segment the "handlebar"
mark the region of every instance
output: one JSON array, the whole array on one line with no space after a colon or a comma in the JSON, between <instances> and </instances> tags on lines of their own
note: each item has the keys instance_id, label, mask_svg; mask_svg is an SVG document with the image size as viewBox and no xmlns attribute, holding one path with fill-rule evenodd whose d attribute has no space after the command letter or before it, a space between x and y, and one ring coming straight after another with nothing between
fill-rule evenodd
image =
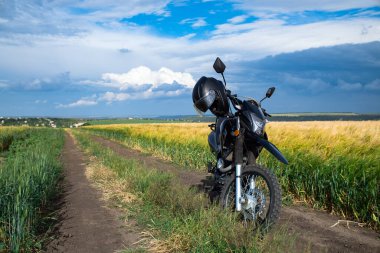
<instances>
[{"instance_id":1,"label":"handlebar","mask_svg":"<svg viewBox=\"0 0 380 253\"><path fill-rule=\"evenodd\" d=\"M238 105L242 104L242 101L241 100L237 98L237 94L231 94L231 91L230 90L226 90L227 96L231 101L232 103L233 101L234 108L237 104Z\"/></svg>"}]
</instances>

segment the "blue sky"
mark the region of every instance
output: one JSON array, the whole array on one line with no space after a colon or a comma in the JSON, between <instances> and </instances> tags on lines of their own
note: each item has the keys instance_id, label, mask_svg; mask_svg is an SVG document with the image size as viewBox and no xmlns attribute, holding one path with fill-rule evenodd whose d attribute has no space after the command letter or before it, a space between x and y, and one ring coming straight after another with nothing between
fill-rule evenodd
<instances>
[{"instance_id":1,"label":"blue sky","mask_svg":"<svg viewBox=\"0 0 380 253\"><path fill-rule=\"evenodd\" d=\"M15 116L110 117L194 114L191 97L192 86L202 75L220 78L212 69L213 62L218 55L227 65L226 76L228 87L238 94L261 98L269 86L277 86L276 94L264 104L269 112L339 112L380 113L380 1L376 0L316 1L274 0L239 0L223 1L201 0L194 1L180 0L144 0L140 1L102 0L0 0L0 116Z\"/></svg>"}]
</instances>

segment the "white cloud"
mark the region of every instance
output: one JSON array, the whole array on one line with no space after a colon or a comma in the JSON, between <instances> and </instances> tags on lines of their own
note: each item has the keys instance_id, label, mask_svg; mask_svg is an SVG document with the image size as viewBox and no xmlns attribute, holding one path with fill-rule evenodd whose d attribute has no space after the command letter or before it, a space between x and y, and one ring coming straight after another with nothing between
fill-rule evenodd
<instances>
[{"instance_id":1,"label":"white cloud","mask_svg":"<svg viewBox=\"0 0 380 253\"><path fill-rule=\"evenodd\" d=\"M316 1L312 0L305 0L301 1L297 0L280 0L282 1L274 0L230 0L234 3L236 8L241 9L255 13L269 13L280 12L284 13L289 12L296 12L317 10L328 11L335 11L351 9L358 8L363 8L374 7L379 6L379 0L363 0L359 1L355 0L345 0L339 1L323 0L319 0L316 4Z\"/></svg>"},{"instance_id":2,"label":"white cloud","mask_svg":"<svg viewBox=\"0 0 380 253\"><path fill-rule=\"evenodd\" d=\"M103 9L90 13L81 15L67 13L61 7L68 2L74 7L87 9L103 7L104 1L84 1L64 0L60 1L41 1L47 8L34 8L32 21L27 20L30 15L18 15L19 25L17 29L12 26L7 31L11 33L0 38L0 76L4 73L17 73L16 78L23 74L23 80L37 79L31 87L41 87L42 77L69 70L73 79L83 79L82 84L103 86L117 88L122 86L119 81L93 81L106 72L113 74L111 79L121 79L124 71L142 65L152 69L158 69L164 65L174 71L190 72L195 78L213 74L212 63L216 56L220 56L226 62L255 60L265 56L317 47L330 46L348 43L363 43L373 41L380 41L380 20L373 18L355 18L343 20L324 21L299 25L287 25L281 20L269 20L247 23L238 23L236 19L228 23L217 26L210 38L196 38L194 34L177 38L160 36L145 27L122 23L106 18L119 16L117 6L125 7L132 6L128 13L149 13L165 9L167 1L131 1L127 3L114 0L106 3ZM99 15L108 20L105 25L95 25L93 17ZM186 21L193 25L199 20L206 22L202 17ZM252 1L259 6L267 6L265 1L259 2ZM8 17L2 17L10 20L15 18L11 10ZM122 47L130 50L127 54L119 52ZM187 81L175 81L188 86ZM33 22L33 31L28 31ZM45 24L50 24L50 29L45 28ZM25 34L18 30L21 26ZM45 18L38 19L38 14ZM59 33L63 28L66 33ZM126 83L125 87L134 85ZM233 68L232 63L228 68Z\"/></svg>"},{"instance_id":3,"label":"white cloud","mask_svg":"<svg viewBox=\"0 0 380 253\"><path fill-rule=\"evenodd\" d=\"M99 96L98 102L99 101L104 101L108 103L117 102L115 101L135 100L141 100L155 98L172 97L179 96L190 90L182 89L181 89L166 91L162 90L158 91L154 91L150 89L147 90L139 92L127 93L123 92L119 93L111 92L109 91Z\"/></svg>"},{"instance_id":4,"label":"white cloud","mask_svg":"<svg viewBox=\"0 0 380 253\"><path fill-rule=\"evenodd\" d=\"M280 20L261 20L263 21L258 21L249 23L245 23L241 24L232 22L219 25L216 26L216 30L212 31L214 35L226 35L234 33L242 33L252 31L254 30L259 31L266 31L264 30L270 31L270 29L281 27L284 25L284 21Z\"/></svg>"},{"instance_id":5,"label":"white cloud","mask_svg":"<svg viewBox=\"0 0 380 253\"><path fill-rule=\"evenodd\" d=\"M380 90L380 79L376 79L371 82L365 85L364 88L368 90L374 90L372 91Z\"/></svg>"},{"instance_id":6,"label":"white cloud","mask_svg":"<svg viewBox=\"0 0 380 253\"><path fill-rule=\"evenodd\" d=\"M109 102L118 101L123 101L131 98L131 95L127 93L122 93L106 92L100 96L100 100L103 101Z\"/></svg>"},{"instance_id":7,"label":"white cloud","mask_svg":"<svg viewBox=\"0 0 380 253\"><path fill-rule=\"evenodd\" d=\"M72 103L66 104L60 104L56 107L59 108L71 108L76 107L89 106L93 106L98 104L97 98L96 95L91 96L93 97L84 97Z\"/></svg>"},{"instance_id":8,"label":"white cloud","mask_svg":"<svg viewBox=\"0 0 380 253\"><path fill-rule=\"evenodd\" d=\"M277 20L256 22L245 24L226 24L218 26L211 38L194 40L190 37L172 38L167 38L152 34L144 30L107 30L97 27L87 27L89 32L73 36L51 35L33 35L27 34L1 38L0 55L0 71L4 73L13 73L22 68L25 79L30 79L36 76L47 76L64 71L70 71L72 77L76 79L95 79L107 70L111 73L122 73L126 69L149 64L148 67L154 69L160 68L164 63L169 69L190 71L196 77L212 74L212 61L219 55L224 61L227 55L233 56L234 61L258 59L265 56L317 47L328 46L350 43L364 43L374 41L380 41L380 20L367 18L327 21L293 26L285 25L283 21ZM127 48L131 50L127 55L119 52L119 48ZM32 44L11 45L25 40ZM363 34L363 26L368 31Z\"/></svg>"},{"instance_id":9,"label":"white cloud","mask_svg":"<svg viewBox=\"0 0 380 253\"><path fill-rule=\"evenodd\" d=\"M38 79L35 79L27 84L26 87L28 89L34 90L37 89L41 89L43 85L52 83L52 80L49 78L45 78L41 79L37 78Z\"/></svg>"},{"instance_id":10,"label":"white cloud","mask_svg":"<svg viewBox=\"0 0 380 253\"><path fill-rule=\"evenodd\" d=\"M260 21L251 23L234 25L232 24L226 24L218 26L216 31L214 31L213 43L216 47L223 42L225 46L225 51L233 51L238 52L232 49L237 47L242 55L246 56L243 58L251 58L288 52L292 52L316 47L331 46L350 43L363 43L375 41L380 41L380 20L368 18L358 18L356 19L325 21L299 25L285 25L284 21L278 20L274 20ZM363 28L366 28L367 32L363 34Z\"/></svg>"},{"instance_id":11,"label":"white cloud","mask_svg":"<svg viewBox=\"0 0 380 253\"><path fill-rule=\"evenodd\" d=\"M119 74L115 73L104 73L102 76L102 80L95 81L87 80L79 82L81 84L98 86L118 89L122 91L127 90L129 92L116 92L108 91L98 96L94 95L91 97L85 97L75 102L65 105L59 105L58 108L66 108L95 105L101 102L111 103L117 101L157 98L178 96L190 91L194 87L195 82L191 74L182 72L175 72L167 68L161 68L157 71L150 70L150 68L143 66L132 69L126 73Z\"/></svg>"},{"instance_id":12,"label":"white cloud","mask_svg":"<svg viewBox=\"0 0 380 253\"><path fill-rule=\"evenodd\" d=\"M83 81L79 81L78 84L82 85L97 86L101 87L116 88L116 89L120 88L120 84L118 83L105 82L104 80L95 80L97 81L89 80L81 80Z\"/></svg>"},{"instance_id":13,"label":"white cloud","mask_svg":"<svg viewBox=\"0 0 380 253\"><path fill-rule=\"evenodd\" d=\"M127 93L123 92L119 93L111 92L109 91L101 95L100 96L99 101L104 101L108 103L111 103L117 101L134 100L138 99L142 100L157 97L162 97L166 95L165 92L161 91L157 92L153 92L152 90L146 90L144 91L131 93Z\"/></svg>"},{"instance_id":14,"label":"white cloud","mask_svg":"<svg viewBox=\"0 0 380 253\"><path fill-rule=\"evenodd\" d=\"M7 80L0 80L0 88L6 88L10 85L7 83Z\"/></svg>"},{"instance_id":15,"label":"white cloud","mask_svg":"<svg viewBox=\"0 0 380 253\"><path fill-rule=\"evenodd\" d=\"M194 28L202 27L207 25L207 23L204 18L198 18L192 25L193 29Z\"/></svg>"},{"instance_id":16,"label":"white cloud","mask_svg":"<svg viewBox=\"0 0 380 253\"><path fill-rule=\"evenodd\" d=\"M38 104L45 104L49 101L45 100L35 100L35 103Z\"/></svg>"},{"instance_id":17,"label":"white cloud","mask_svg":"<svg viewBox=\"0 0 380 253\"><path fill-rule=\"evenodd\" d=\"M152 71L150 68L143 66L132 69L126 73L121 74L113 73L106 73L102 75L102 79L107 83L118 85L121 90L125 90L129 88L136 88L147 85L152 85L152 88L156 88L164 84L172 84L176 83L188 88L192 88L194 86L195 82L191 74L187 73L179 72L175 72L170 69L166 68L161 68L157 71Z\"/></svg>"},{"instance_id":18,"label":"white cloud","mask_svg":"<svg viewBox=\"0 0 380 253\"><path fill-rule=\"evenodd\" d=\"M10 21L6 19L0 17L0 25L3 24L7 23Z\"/></svg>"},{"instance_id":19,"label":"white cloud","mask_svg":"<svg viewBox=\"0 0 380 253\"><path fill-rule=\"evenodd\" d=\"M110 0L106 1L98 0L88 0L82 1L70 0L73 7L83 8L85 9L96 10L88 14L97 18L120 18L129 17L144 13L145 14L154 14L166 16L170 15L170 13L164 9L170 2L170 0L131 0L127 1L121 0Z\"/></svg>"},{"instance_id":20,"label":"white cloud","mask_svg":"<svg viewBox=\"0 0 380 253\"><path fill-rule=\"evenodd\" d=\"M236 16L230 19L228 19L228 22L234 24L238 24L244 22L248 17L248 15L239 15L241 16Z\"/></svg>"},{"instance_id":21,"label":"white cloud","mask_svg":"<svg viewBox=\"0 0 380 253\"><path fill-rule=\"evenodd\" d=\"M44 27L48 27L53 28L49 24L55 25L57 21L62 22L62 28L66 27L74 22L82 24L87 21L100 22L106 22L112 19L119 19L127 17L131 17L140 14L153 14L161 16L168 16L171 14L165 8L171 0L131 0L127 1L119 0L110 0L106 1L92 0L77 1L77 0L50 1L30 0L4 0L0 2L0 18L12 20L13 26L22 29L19 23L26 22L29 26L28 30L35 26ZM36 32L42 32L39 28Z\"/></svg>"},{"instance_id":22,"label":"white cloud","mask_svg":"<svg viewBox=\"0 0 380 253\"><path fill-rule=\"evenodd\" d=\"M359 90L363 88L363 85L362 84L357 82L358 83L350 83L342 80L338 80L338 84L337 82L339 88L343 90L350 91Z\"/></svg>"},{"instance_id":23,"label":"white cloud","mask_svg":"<svg viewBox=\"0 0 380 253\"><path fill-rule=\"evenodd\" d=\"M206 22L204 17L199 17L197 18L191 18L185 19L179 22L179 24L192 24L190 25L194 28L202 27L207 25L207 22Z\"/></svg>"}]
</instances>

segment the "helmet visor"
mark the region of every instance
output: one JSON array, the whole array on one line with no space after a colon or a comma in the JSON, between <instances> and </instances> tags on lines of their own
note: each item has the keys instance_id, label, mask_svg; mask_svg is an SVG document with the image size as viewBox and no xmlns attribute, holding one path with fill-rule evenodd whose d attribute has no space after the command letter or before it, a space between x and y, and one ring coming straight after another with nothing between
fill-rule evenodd
<instances>
[{"instance_id":1,"label":"helmet visor","mask_svg":"<svg viewBox=\"0 0 380 253\"><path fill-rule=\"evenodd\" d=\"M216 98L216 94L214 90L210 90L207 94L194 103L194 107L199 115L199 113L203 113L202 114L204 113L209 109L214 102Z\"/></svg>"},{"instance_id":2,"label":"helmet visor","mask_svg":"<svg viewBox=\"0 0 380 253\"><path fill-rule=\"evenodd\" d=\"M195 105L195 103L193 106L196 112L199 116L203 117L205 113L197 108Z\"/></svg>"}]
</instances>

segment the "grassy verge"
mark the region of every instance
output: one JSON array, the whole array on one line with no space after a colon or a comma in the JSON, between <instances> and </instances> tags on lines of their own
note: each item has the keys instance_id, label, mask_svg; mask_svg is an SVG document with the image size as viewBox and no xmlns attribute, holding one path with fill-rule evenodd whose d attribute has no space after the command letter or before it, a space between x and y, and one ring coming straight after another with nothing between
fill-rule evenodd
<instances>
[{"instance_id":1,"label":"grassy verge","mask_svg":"<svg viewBox=\"0 0 380 253\"><path fill-rule=\"evenodd\" d=\"M351 219L368 223L376 229L380 229L380 133L380 121L371 121L367 122L289 122L273 123L268 126L268 133L270 140L278 146L290 162L289 166L282 165L265 151L260 158L260 162L266 166L274 169L281 183L284 193L289 193L300 199L304 200L316 207L325 209ZM97 126L84 128L92 133L122 142L128 147L137 148L174 162L188 168L204 170L207 162L214 160L207 143L208 128L206 124L148 124L144 125L123 125Z\"/></svg>"},{"instance_id":2,"label":"grassy verge","mask_svg":"<svg viewBox=\"0 0 380 253\"><path fill-rule=\"evenodd\" d=\"M39 227L41 224L41 212L49 199L56 193L57 182L60 176L61 166L58 157L61 151L63 144L63 135L62 131L50 129L32 129L28 128L23 133L23 138L14 138L7 155L0 168L0 251L21 252L30 252L38 249L41 245L37 236Z\"/></svg>"},{"instance_id":3,"label":"grassy verge","mask_svg":"<svg viewBox=\"0 0 380 253\"><path fill-rule=\"evenodd\" d=\"M236 217L231 213L221 211L217 206L210 206L206 197L202 194L181 185L173 175L161 172L151 168L145 168L134 160L127 160L117 155L111 150L91 141L88 135L82 132L74 132L76 137L82 148L86 150L88 154L94 157L92 178L103 187L108 196L118 202L120 207L124 209L128 216L133 218L146 229L147 240L145 246L149 251L158 252L282 252L286 251L291 252L293 246L291 238L283 231L271 235L263 239L259 235L243 226L240 222L236 222Z\"/></svg>"}]
</instances>

